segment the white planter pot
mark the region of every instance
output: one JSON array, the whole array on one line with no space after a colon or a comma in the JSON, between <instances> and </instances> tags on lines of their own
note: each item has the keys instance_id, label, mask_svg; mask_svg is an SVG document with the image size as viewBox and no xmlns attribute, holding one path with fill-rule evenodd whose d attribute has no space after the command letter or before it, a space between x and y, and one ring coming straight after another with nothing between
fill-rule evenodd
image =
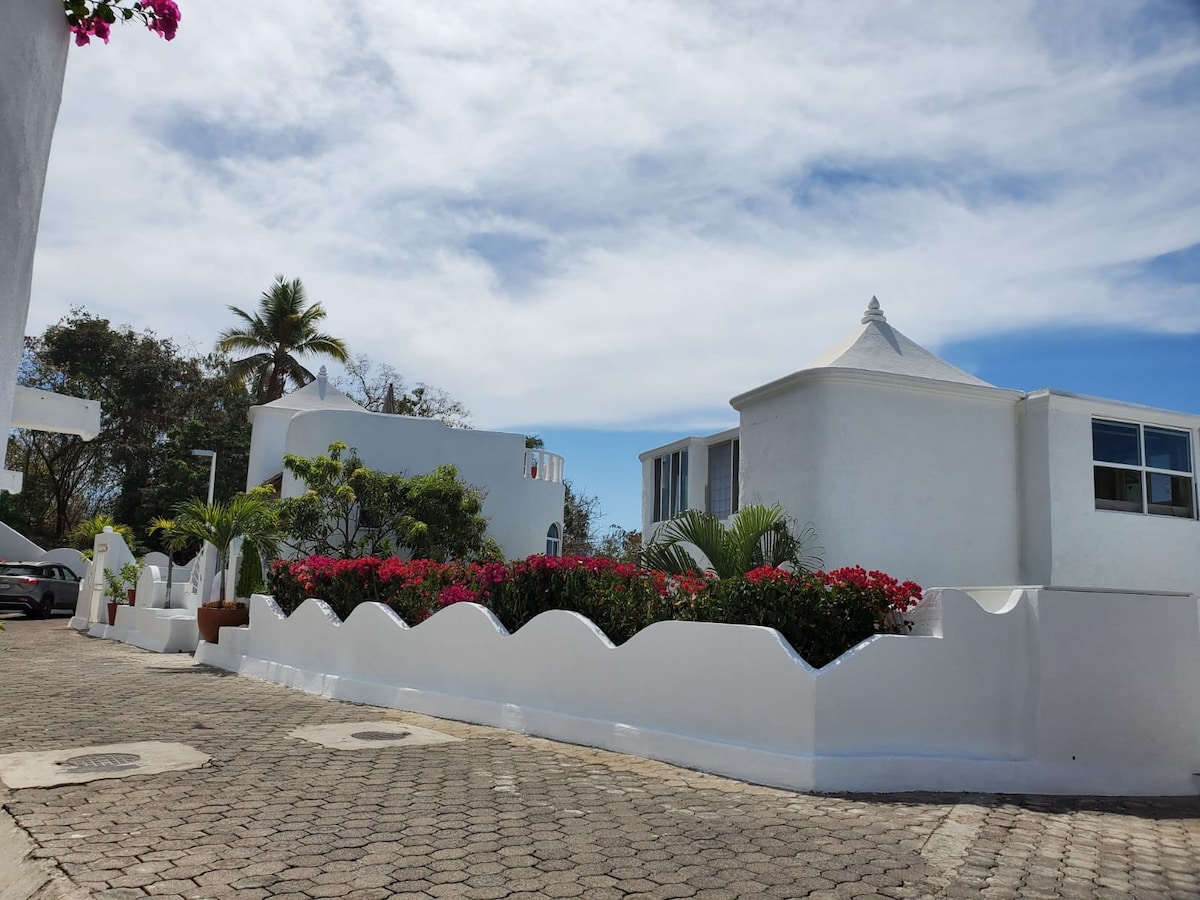
<instances>
[{"instance_id":1,"label":"white planter pot","mask_svg":"<svg viewBox=\"0 0 1200 900\"><path fill-rule=\"evenodd\" d=\"M60 0L3 0L3 25L0 29L0 250L0 435L6 441L12 414L13 396L29 304L34 253L51 141L60 105L70 35Z\"/></svg>"}]
</instances>

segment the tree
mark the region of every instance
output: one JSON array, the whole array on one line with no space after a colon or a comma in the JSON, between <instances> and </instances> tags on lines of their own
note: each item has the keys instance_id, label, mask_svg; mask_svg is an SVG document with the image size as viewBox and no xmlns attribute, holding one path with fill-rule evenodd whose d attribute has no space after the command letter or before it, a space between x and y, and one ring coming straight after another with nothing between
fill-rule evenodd
<instances>
[{"instance_id":1,"label":"tree","mask_svg":"<svg viewBox=\"0 0 1200 900\"><path fill-rule=\"evenodd\" d=\"M366 354L358 354L345 362L346 376L332 380L336 387L360 405L371 411L438 419L449 427L470 428L470 414L463 404L441 389L420 382L411 390L407 388L404 378L391 365L374 363Z\"/></svg>"},{"instance_id":2,"label":"tree","mask_svg":"<svg viewBox=\"0 0 1200 900\"><path fill-rule=\"evenodd\" d=\"M600 504L598 496L590 496L576 490L570 480L564 480L564 510L562 552L564 556L590 556L595 555L598 543L595 539L595 524L600 515Z\"/></svg>"},{"instance_id":3,"label":"tree","mask_svg":"<svg viewBox=\"0 0 1200 900\"><path fill-rule=\"evenodd\" d=\"M808 525L798 536L793 533L786 513L779 506L749 505L741 508L726 525L714 515L696 510L689 510L667 521L655 534L643 552L644 564L651 568L676 574L700 571L701 567L723 578L738 576L761 566L779 567L787 563L797 570L808 569L821 562L814 554L818 548L812 545L816 532ZM703 556L708 565L703 567L686 547L690 544Z\"/></svg>"},{"instance_id":4,"label":"tree","mask_svg":"<svg viewBox=\"0 0 1200 900\"><path fill-rule=\"evenodd\" d=\"M216 548L218 556L218 572L223 573L227 570L232 542L240 536L244 547L251 547L263 554L274 554L278 544L279 528L275 505L262 494L257 491L238 495L227 501L216 501L210 505L196 497L176 507L171 532L200 542L207 541ZM223 604L227 600L228 581L222 575L220 600Z\"/></svg>"},{"instance_id":5,"label":"tree","mask_svg":"<svg viewBox=\"0 0 1200 900\"><path fill-rule=\"evenodd\" d=\"M292 547L299 552L347 558L390 554L401 549L414 557L441 561L474 558L485 552L486 519L482 514L482 492L462 482L454 465L443 465L426 474L409 477L366 469L356 451L341 442L333 442L326 453L309 458L287 453L283 459L286 470L307 484L305 494L280 501L280 521Z\"/></svg>"},{"instance_id":6,"label":"tree","mask_svg":"<svg viewBox=\"0 0 1200 900\"><path fill-rule=\"evenodd\" d=\"M257 312L251 314L231 304L228 308L244 325L223 331L216 342L218 351L231 354L251 353L233 362L230 372L234 378L249 385L259 404L270 402L282 397L289 382L296 388L314 381L313 375L297 358L309 355L324 356L343 364L349 359L343 340L317 331L317 324L328 315L320 302L309 303L302 283L298 278L288 282L279 274L271 289L262 294Z\"/></svg>"},{"instance_id":7,"label":"tree","mask_svg":"<svg viewBox=\"0 0 1200 900\"><path fill-rule=\"evenodd\" d=\"M67 536L68 541L78 549L87 552L92 550L96 536L103 533L105 528L109 528L115 533L121 536L132 552L134 548L134 534L132 529L127 525L117 522L110 514L98 513L75 526Z\"/></svg>"},{"instance_id":8,"label":"tree","mask_svg":"<svg viewBox=\"0 0 1200 900\"><path fill-rule=\"evenodd\" d=\"M626 563L637 564L641 562L642 554L642 532L628 529L614 524L606 531L593 555L609 558Z\"/></svg>"},{"instance_id":9,"label":"tree","mask_svg":"<svg viewBox=\"0 0 1200 900\"><path fill-rule=\"evenodd\" d=\"M158 536L168 556L168 567L166 587L166 603L169 608L172 594L174 560L175 554L186 549L193 541L192 537L176 527L175 520L163 517L156 517L149 522L148 534Z\"/></svg>"}]
</instances>

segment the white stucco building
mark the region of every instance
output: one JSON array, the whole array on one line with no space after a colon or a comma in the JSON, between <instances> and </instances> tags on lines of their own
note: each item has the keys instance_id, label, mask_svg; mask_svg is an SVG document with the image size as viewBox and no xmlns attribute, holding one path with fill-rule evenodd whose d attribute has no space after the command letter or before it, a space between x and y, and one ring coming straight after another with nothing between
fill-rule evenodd
<instances>
[{"instance_id":1,"label":"white stucco building","mask_svg":"<svg viewBox=\"0 0 1200 900\"><path fill-rule=\"evenodd\" d=\"M565 493L562 456L542 450L526 448L524 435L451 428L434 419L369 412L327 383L324 367L314 382L273 402L251 408L252 435L246 489L279 479L281 497L297 496L306 489L303 483L284 471L282 462L285 452L307 457L325 453L331 443L338 440L357 450L365 465L374 470L411 476L426 473L443 464L454 464L465 482L484 491L483 513L488 519L488 536L497 540L508 558L520 558L535 553L558 553L561 547Z\"/></svg>"},{"instance_id":2,"label":"white stucco building","mask_svg":"<svg viewBox=\"0 0 1200 900\"><path fill-rule=\"evenodd\" d=\"M643 453L642 525L647 538L661 521L687 508L704 509L724 518L745 503L781 504L796 520L815 524L827 567L860 564L932 586L1041 584L1200 593L1200 523L1197 519L1196 466L1199 416L1046 389L1027 393L995 387L939 359L890 326L874 297L858 328L837 346L798 371L735 396L730 402L741 418L737 428L704 437L688 437Z\"/></svg>"}]
</instances>

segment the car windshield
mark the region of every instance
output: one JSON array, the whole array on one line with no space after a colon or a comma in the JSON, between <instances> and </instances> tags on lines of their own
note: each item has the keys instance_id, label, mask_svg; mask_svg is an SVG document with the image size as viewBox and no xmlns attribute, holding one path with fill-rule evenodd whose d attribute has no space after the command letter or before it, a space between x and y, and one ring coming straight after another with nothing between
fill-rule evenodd
<instances>
[{"instance_id":1,"label":"car windshield","mask_svg":"<svg viewBox=\"0 0 1200 900\"><path fill-rule=\"evenodd\" d=\"M37 574L36 567L28 565L20 565L4 564L0 563L0 576L33 576Z\"/></svg>"}]
</instances>

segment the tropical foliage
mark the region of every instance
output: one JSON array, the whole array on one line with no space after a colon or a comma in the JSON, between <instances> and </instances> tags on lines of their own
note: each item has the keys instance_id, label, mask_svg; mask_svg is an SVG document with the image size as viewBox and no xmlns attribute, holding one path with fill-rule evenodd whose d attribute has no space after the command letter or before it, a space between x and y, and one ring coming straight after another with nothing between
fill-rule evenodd
<instances>
[{"instance_id":1,"label":"tropical foliage","mask_svg":"<svg viewBox=\"0 0 1200 900\"><path fill-rule=\"evenodd\" d=\"M242 323L240 327L228 329L219 336L217 348L220 352L234 354L250 353L232 362L230 372L234 378L250 386L258 403L266 403L281 398L289 384L297 388L314 381L314 375L300 362L299 357L323 356L343 364L349 358L343 340L318 331L318 325L328 314L319 302L309 303L303 284L298 278L288 282L280 274L270 289L262 294L257 311L249 313L235 306L227 307Z\"/></svg>"},{"instance_id":2,"label":"tropical foliage","mask_svg":"<svg viewBox=\"0 0 1200 900\"><path fill-rule=\"evenodd\" d=\"M285 469L308 485L305 494L279 501L280 521L292 547L302 553L348 558L369 555L389 555L399 550L412 557L440 560L473 559L491 552L485 537L487 521L482 513L483 494L462 481L454 465L441 465L431 472L410 477L373 471L365 466L357 452L341 442L333 442L326 453L309 458L287 453L284 458Z\"/></svg>"},{"instance_id":3,"label":"tropical foliage","mask_svg":"<svg viewBox=\"0 0 1200 900\"><path fill-rule=\"evenodd\" d=\"M873 634L904 631L903 613L919 599L921 588L913 582L901 583L883 573L851 568L827 572L792 572L764 567L733 578L670 574L603 558L534 556L510 563L470 564L368 557L341 560L320 556L292 561L275 561L269 574L269 590L286 613L311 596L323 599L344 620L360 602L384 602L409 624L419 623L441 608L461 601L484 604L512 632L540 613L556 608L587 615L614 643L623 643L647 625L666 620L702 621L775 627L810 664L820 667Z\"/></svg>"},{"instance_id":4,"label":"tropical foliage","mask_svg":"<svg viewBox=\"0 0 1200 900\"><path fill-rule=\"evenodd\" d=\"M810 525L796 535L784 510L778 506L748 505L741 508L727 525L715 516L698 510L689 510L663 524L643 550L644 563L649 567L678 574L704 571L722 579L738 576L760 567L777 568L786 564L798 572L820 566L814 531ZM701 562L688 550L689 545L704 558Z\"/></svg>"},{"instance_id":5,"label":"tropical foliage","mask_svg":"<svg viewBox=\"0 0 1200 900\"><path fill-rule=\"evenodd\" d=\"M243 548L249 547L268 554L274 554L280 537L277 517L274 505L265 494L257 491L238 495L227 501L219 501L209 504L197 498L178 505L171 531L199 542L207 541L215 547L218 555L218 571L223 573L227 570L231 545L235 539L241 538ZM228 586L222 577L220 602L224 603L228 598Z\"/></svg>"},{"instance_id":6,"label":"tropical foliage","mask_svg":"<svg viewBox=\"0 0 1200 900\"><path fill-rule=\"evenodd\" d=\"M93 548L95 537L109 528L115 533L120 535L127 545L132 548L134 541L133 530L127 525L116 522L112 516L104 513L99 513L81 522L73 528L67 537L70 544L80 550L89 551Z\"/></svg>"}]
</instances>

